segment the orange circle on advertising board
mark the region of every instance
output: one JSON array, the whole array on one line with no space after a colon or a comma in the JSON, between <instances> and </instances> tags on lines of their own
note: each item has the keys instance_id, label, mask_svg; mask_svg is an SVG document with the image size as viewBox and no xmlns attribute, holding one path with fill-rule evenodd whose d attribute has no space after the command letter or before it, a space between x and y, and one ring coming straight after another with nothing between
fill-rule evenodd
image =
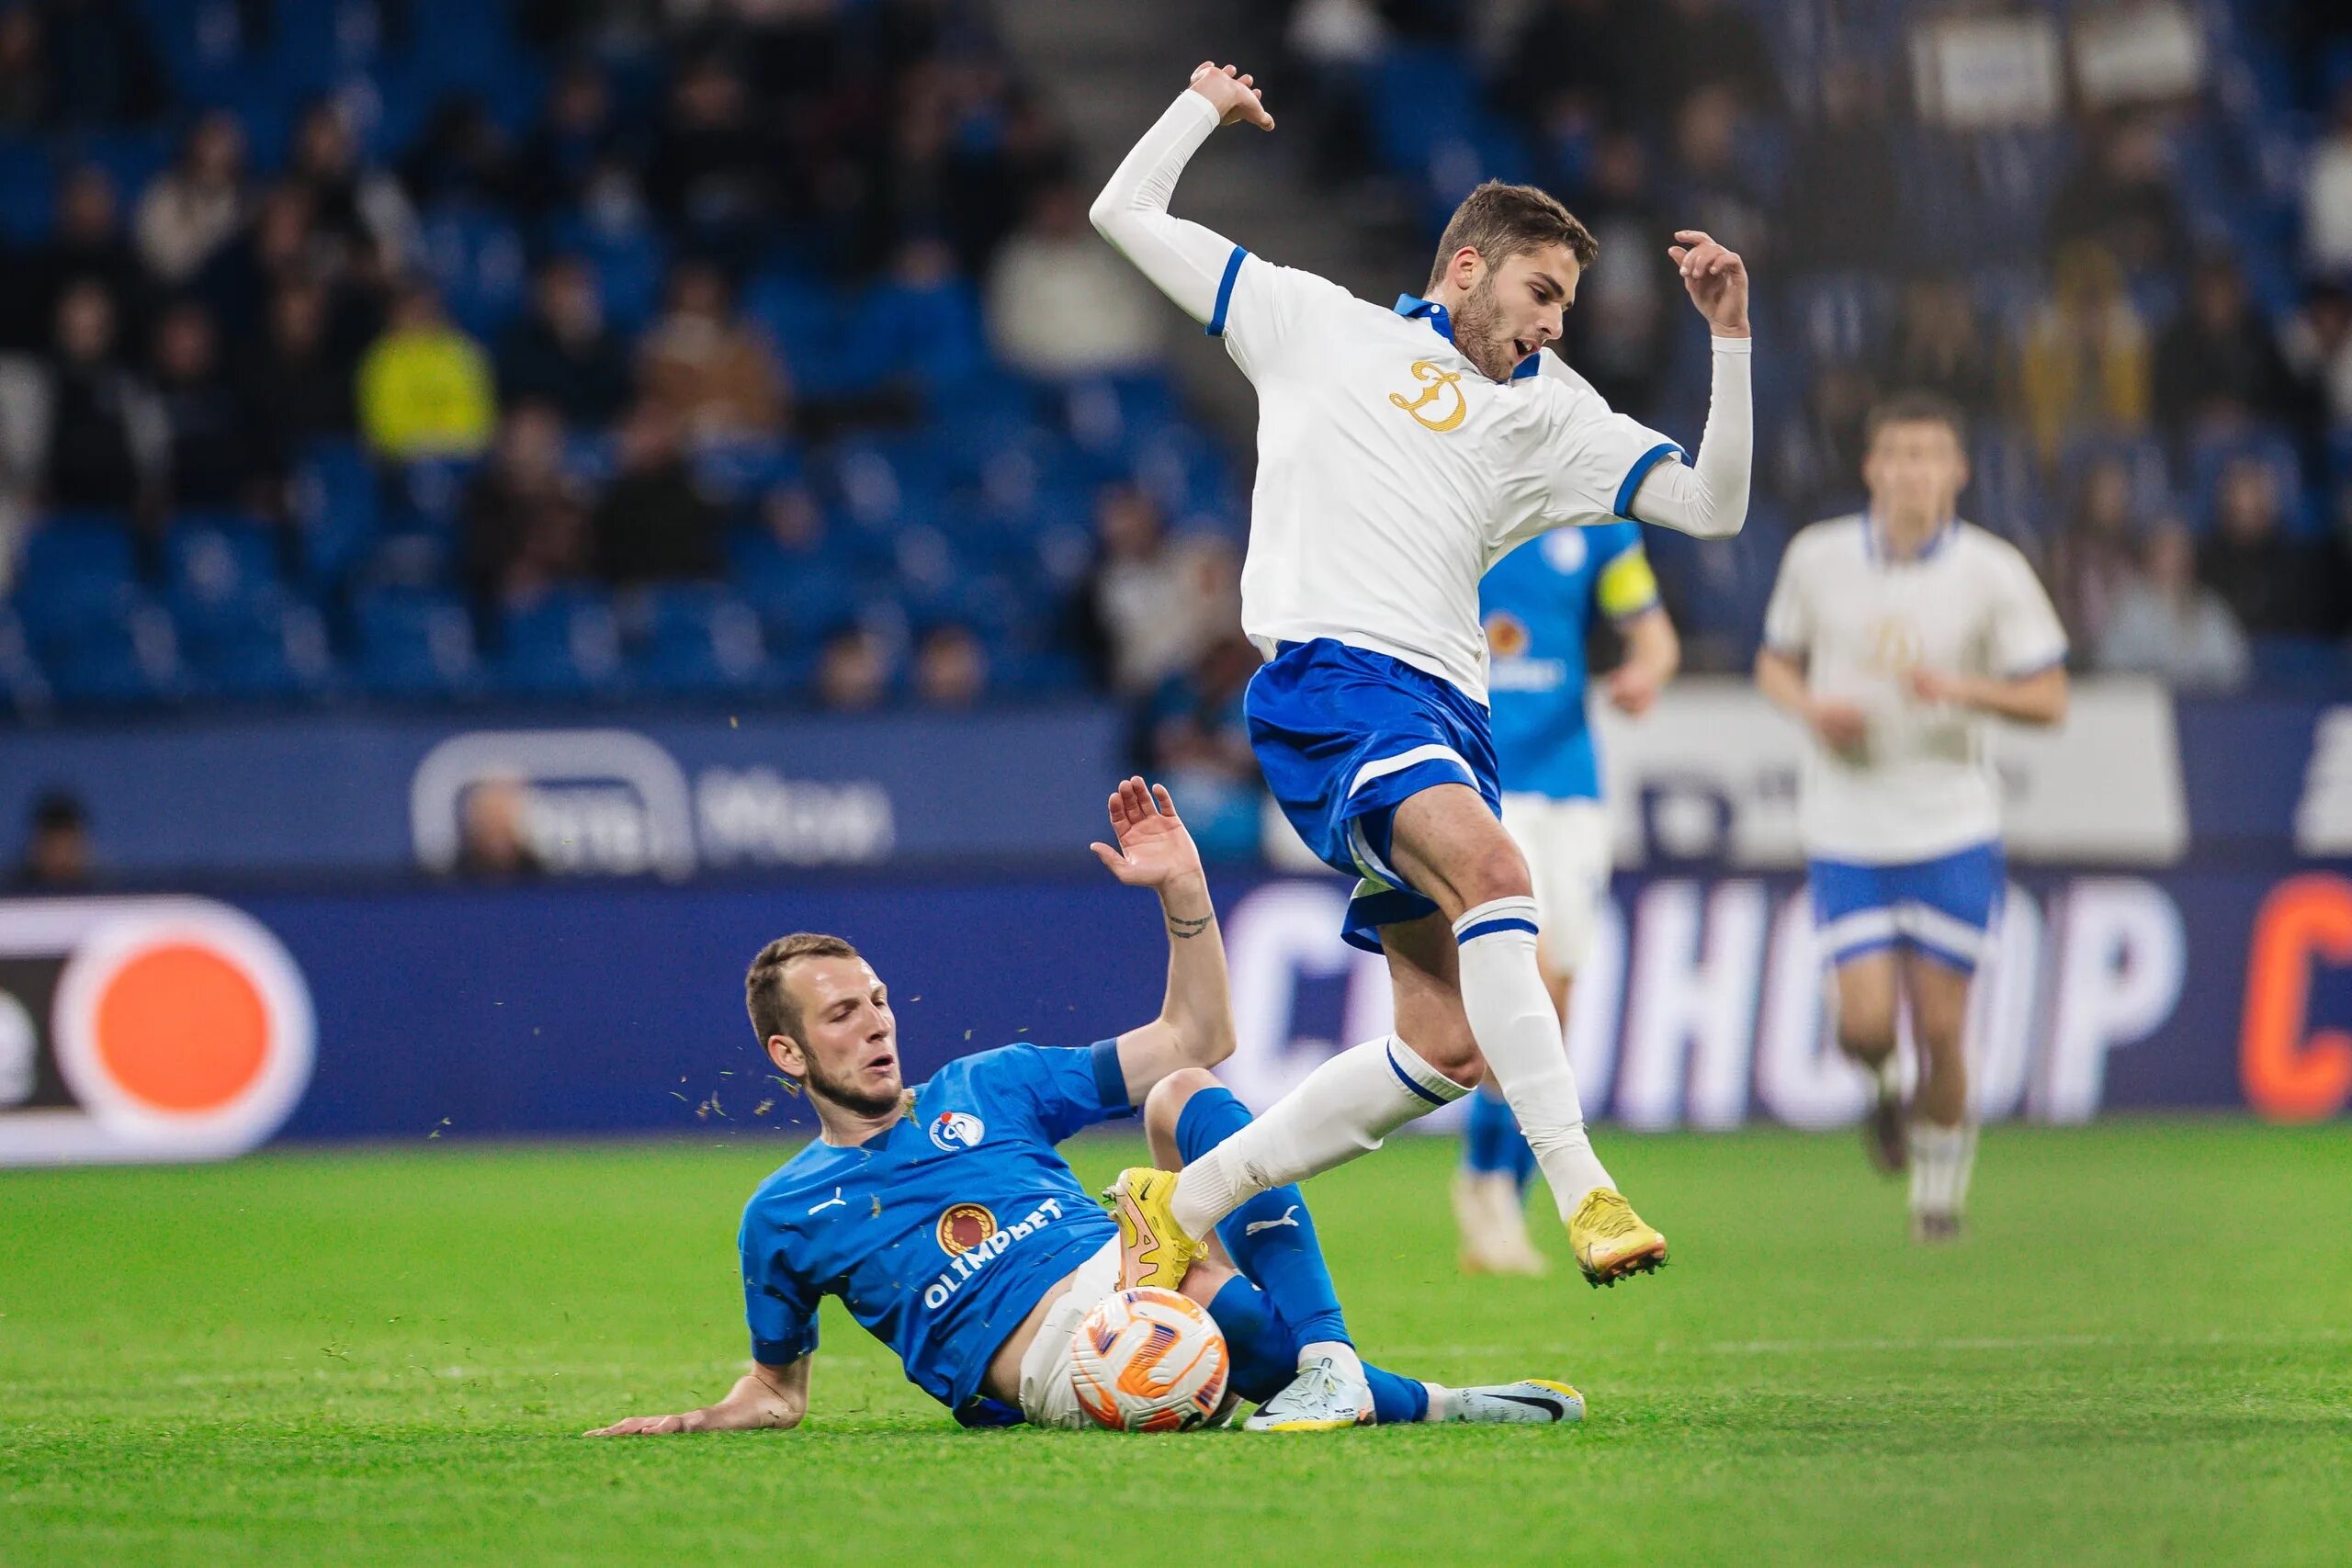
<instances>
[{"instance_id":1,"label":"orange circle on advertising board","mask_svg":"<svg viewBox=\"0 0 2352 1568\"><path fill-rule=\"evenodd\" d=\"M108 978L97 1001L95 1033L97 1054L114 1080L127 1094L159 1110L179 1113L207 1112L230 1103L250 1088L261 1072L268 1048L269 1023L264 1000L251 978L225 955L209 947L182 942L154 947L132 956Z\"/></svg>"}]
</instances>

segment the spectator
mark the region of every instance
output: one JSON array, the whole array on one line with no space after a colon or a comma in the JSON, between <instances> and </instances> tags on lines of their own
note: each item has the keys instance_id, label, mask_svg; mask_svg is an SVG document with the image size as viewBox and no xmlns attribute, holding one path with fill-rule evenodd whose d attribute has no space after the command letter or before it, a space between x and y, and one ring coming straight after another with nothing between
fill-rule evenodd
<instances>
[{"instance_id":1,"label":"spectator","mask_svg":"<svg viewBox=\"0 0 2352 1568\"><path fill-rule=\"evenodd\" d=\"M355 431L354 367L336 355L327 339L327 296L322 285L303 279L284 285L273 298L260 338L241 359L238 378L258 469L276 479L285 476L306 449L320 439L351 434Z\"/></svg>"},{"instance_id":2,"label":"spectator","mask_svg":"<svg viewBox=\"0 0 2352 1568\"><path fill-rule=\"evenodd\" d=\"M2154 386L2157 415L2177 450L2187 450L2199 433L2236 427L2251 419L2267 421L2282 418L2290 412L2292 388L2286 364L2266 321L2249 300L2242 276L2233 261L2215 257L2199 265L2185 305L2162 334L2156 348Z\"/></svg>"},{"instance_id":3,"label":"spectator","mask_svg":"<svg viewBox=\"0 0 2352 1568\"><path fill-rule=\"evenodd\" d=\"M82 128L147 123L168 107L169 87L148 39L145 23L126 0L47 0L43 21L46 64L54 88L53 118L61 124Z\"/></svg>"},{"instance_id":4,"label":"spectator","mask_svg":"<svg viewBox=\"0 0 2352 1568\"><path fill-rule=\"evenodd\" d=\"M866 711L879 706L888 694L890 670L889 653L880 636L868 626L849 626L835 632L826 641L820 655L815 684L818 701L826 708L842 712Z\"/></svg>"},{"instance_id":5,"label":"spectator","mask_svg":"<svg viewBox=\"0 0 2352 1568\"><path fill-rule=\"evenodd\" d=\"M96 281L84 280L70 286L57 307L56 354L51 371L50 445L45 467L48 498L56 505L131 513L153 500L162 426L152 391L117 363L118 319L112 297Z\"/></svg>"},{"instance_id":6,"label":"spectator","mask_svg":"<svg viewBox=\"0 0 2352 1568\"><path fill-rule=\"evenodd\" d=\"M620 136L614 120L609 86L603 70L592 62L581 61L568 64L552 86L542 119L528 138L517 160L516 197L538 213L573 209L582 205L600 166L621 152Z\"/></svg>"},{"instance_id":7,"label":"spectator","mask_svg":"<svg viewBox=\"0 0 2352 1568\"><path fill-rule=\"evenodd\" d=\"M989 683L989 662L986 650L968 627L949 624L933 627L922 638L916 655L915 680L917 700L924 706L936 709L960 710L972 708L983 699Z\"/></svg>"},{"instance_id":8,"label":"spectator","mask_svg":"<svg viewBox=\"0 0 2352 1568\"><path fill-rule=\"evenodd\" d=\"M460 820L460 847L454 872L463 881L490 884L533 880L544 874L548 867L531 837L529 789L519 774L498 774L480 780L466 791Z\"/></svg>"},{"instance_id":9,"label":"spectator","mask_svg":"<svg viewBox=\"0 0 2352 1568\"><path fill-rule=\"evenodd\" d=\"M2247 638L2222 597L2196 579L2194 542L2186 527L2170 522L2152 532L2145 549L2145 575L2132 579L2116 598L2112 615L2097 641L2097 666L2102 672L2151 674L2185 692L2226 693L2245 685L2252 666Z\"/></svg>"},{"instance_id":10,"label":"spectator","mask_svg":"<svg viewBox=\"0 0 2352 1568\"><path fill-rule=\"evenodd\" d=\"M245 214L244 134L237 118L226 110L214 110L198 120L186 135L178 160L149 185L139 203L135 221L138 250L151 274L167 287L186 286L234 235Z\"/></svg>"},{"instance_id":11,"label":"spectator","mask_svg":"<svg viewBox=\"0 0 2352 1568\"><path fill-rule=\"evenodd\" d=\"M2224 467L2218 488L2215 523L2199 552L2198 575L2217 592L2246 630L2255 635L2323 635L2331 630L2331 587L2321 554L2288 537L2283 527L2276 478L2268 467L2256 458L2238 458Z\"/></svg>"},{"instance_id":12,"label":"spectator","mask_svg":"<svg viewBox=\"0 0 2352 1568\"><path fill-rule=\"evenodd\" d=\"M1187 820L1204 852L1213 858L1234 858L1252 853L1258 843L1261 791L1242 705L1246 687L1262 660L1254 645L1232 626L1213 640L1191 667L1167 675L1145 708L1147 772L1165 781L1182 802Z\"/></svg>"},{"instance_id":13,"label":"spectator","mask_svg":"<svg viewBox=\"0 0 2352 1568\"><path fill-rule=\"evenodd\" d=\"M1622 126L1645 106L1631 102L1631 78L1648 65L1635 58L1642 42L1626 28L1623 7L1608 0L1542 0L1526 11L1501 57L1507 63L1495 78L1494 90L1498 104L1531 127L1558 123L1565 114ZM1356 0L1329 9L1332 15L1323 23L1329 43L1316 51L1319 61L1358 66L1375 58L1383 42L1378 17ZM1346 30L1332 29L1330 23L1345 19Z\"/></svg>"},{"instance_id":14,"label":"spectator","mask_svg":"<svg viewBox=\"0 0 2352 1568\"><path fill-rule=\"evenodd\" d=\"M124 333L135 335L141 328L149 287L136 254L121 233L114 181L102 168L85 164L71 172L58 190L54 231L50 242L24 257L21 275L0 298L0 309L8 323L6 346L34 350L46 345L62 296L75 286L88 281L105 289Z\"/></svg>"},{"instance_id":15,"label":"spectator","mask_svg":"<svg viewBox=\"0 0 2352 1568\"><path fill-rule=\"evenodd\" d=\"M1773 56L1755 21L1744 8L1723 0L1665 0L1664 4L1635 4L1618 6L1617 22L1629 31L1641 30L1645 41L1636 57L1625 61L1631 84L1643 95L1635 102L1661 107L1678 117L1690 95L1709 89L1727 90L1739 111L1761 115L1776 114L1784 107Z\"/></svg>"},{"instance_id":16,"label":"spectator","mask_svg":"<svg viewBox=\"0 0 2352 1568\"><path fill-rule=\"evenodd\" d=\"M2063 622L2072 632L2076 649L2086 652L2098 645L2120 593L2141 578L2141 562L2134 543L2133 487L2130 468L2120 457L2110 457L2093 462L2081 476L2073 511L2052 550L2052 571L2053 596Z\"/></svg>"},{"instance_id":17,"label":"spectator","mask_svg":"<svg viewBox=\"0 0 2352 1568\"><path fill-rule=\"evenodd\" d=\"M990 334L1000 358L1014 369L1041 378L1060 378L1135 369L1157 362L1162 354L1164 320L1157 297L1130 265L1090 230L1078 190L1065 182L1041 190L1023 226L1001 248L988 286L987 308Z\"/></svg>"},{"instance_id":18,"label":"spectator","mask_svg":"<svg viewBox=\"0 0 2352 1568\"><path fill-rule=\"evenodd\" d=\"M645 185L666 220L708 244L723 247L742 243L773 217L777 208L775 183L778 169L789 164L750 114L741 76L720 58L707 56L689 62L673 79L668 111L656 139Z\"/></svg>"},{"instance_id":19,"label":"spectator","mask_svg":"<svg viewBox=\"0 0 2352 1568\"><path fill-rule=\"evenodd\" d=\"M563 427L559 414L546 402L524 401L513 405L503 421L491 457L469 483L462 507L464 570L480 641L495 644L504 605L559 581L582 576L586 556L586 510L582 492L563 470Z\"/></svg>"},{"instance_id":20,"label":"spectator","mask_svg":"<svg viewBox=\"0 0 2352 1568\"><path fill-rule=\"evenodd\" d=\"M507 197L515 177L514 153L505 132L476 93L458 90L443 96L401 166L402 186L415 202L427 207L447 203L495 204Z\"/></svg>"},{"instance_id":21,"label":"spectator","mask_svg":"<svg viewBox=\"0 0 2352 1568\"><path fill-rule=\"evenodd\" d=\"M346 258L363 250L377 250L396 271L404 268L414 252L415 219L399 182L381 170L362 167L350 127L336 104L322 100L304 115L296 131L288 178L309 197L314 228L339 247Z\"/></svg>"},{"instance_id":22,"label":"spectator","mask_svg":"<svg viewBox=\"0 0 2352 1568\"><path fill-rule=\"evenodd\" d=\"M2296 401L2306 411L2313 443L2324 441L2328 432L2352 432L2352 288L2325 284L2313 287L2283 334L2283 349L2299 389Z\"/></svg>"},{"instance_id":23,"label":"spectator","mask_svg":"<svg viewBox=\"0 0 2352 1568\"><path fill-rule=\"evenodd\" d=\"M61 892L86 890L96 881L85 811L78 797L61 790L51 790L39 796L32 810L25 853L14 881L19 892Z\"/></svg>"},{"instance_id":24,"label":"spectator","mask_svg":"<svg viewBox=\"0 0 2352 1568\"><path fill-rule=\"evenodd\" d=\"M154 383L167 434L170 499L181 508L228 509L251 504L257 470L247 411L221 368L217 332L209 313L200 305L186 302L168 310L157 324L154 347Z\"/></svg>"},{"instance_id":25,"label":"spectator","mask_svg":"<svg viewBox=\"0 0 2352 1568\"><path fill-rule=\"evenodd\" d=\"M1646 409L1653 403L1668 362L1666 333L1675 299L1669 293L1670 270L1658 265L1655 239L1663 228L1649 202L1651 185L1646 158L1639 139L1621 130L1601 136L1593 152L1589 195L1581 214L1600 246L1599 257L1581 277L1575 308L1566 317L1569 359L1615 409Z\"/></svg>"},{"instance_id":26,"label":"spectator","mask_svg":"<svg viewBox=\"0 0 2352 1568\"><path fill-rule=\"evenodd\" d=\"M1678 160L1668 205L1679 215L1677 225L1701 229L1753 263L1769 255L1773 233L1767 194L1749 177L1740 160L1739 100L1730 85L1709 84L1695 87L1683 98L1674 123Z\"/></svg>"},{"instance_id":27,"label":"spectator","mask_svg":"<svg viewBox=\"0 0 2352 1568\"><path fill-rule=\"evenodd\" d=\"M578 257L559 255L545 264L538 274L529 310L510 327L498 353L500 396L509 403L529 399L551 404L569 424L596 429L609 426L625 409L631 396L632 367L626 347L606 325L595 281L587 264Z\"/></svg>"},{"instance_id":28,"label":"spectator","mask_svg":"<svg viewBox=\"0 0 2352 1568\"><path fill-rule=\"evenodd\" d=\"M2324 280L2352 286L2352 80L2338 88L2329 134L2313 148L2306 171L2303 192L2304 247L2309 267Z\"/></svg>"},{"instance_id":29,"label":"spectator","mask_svg":"<svg viewBox=\"0 0 2352 1568\"><path fill-rule=\"evenodd\" d=\"M305 188L287 182L266 190L243 228L209 257L194 286L212 305L216 317L232 334L262 332L275 299L283 288L299 284L327 283L336 276L342 254L333 241L321 235L313 221L313 206Z\"/></svg>"},{"instance_id":30,"label":"spectator","mask_svg":"<svg viewBox=\"0 0 2352 1568\"><path fill-rule=\"evenodd\" d=\"M1939 276L1917 280L1906 287L1887 380L1889 385L1928 387L1955 402L1973 419L1992 412L1998 391L1997 372L1989 345L1993 340L1977 316L1966 286L1958 277Z\"/></svg>"},{"instance_id":31,"label":"spectator","mask_svg":"<svg viewBox=\"0 0 2352 1568\"><path fill-rule=\"evenodd\" d=\"M1159 507L1142 491L1125 485L1106 489L1098 499L1096 512L1097 559L1080 592L1080 611L1086 637L1114 691L1135 697L1149 693L1171 672L1190 663L1204 643L1204 615L1195 596L1196 578L1182 551L1170 541Z\"/></svg>"},{"instance_id":32,"label":"spectator","mask_svg":"<svg viewBox=\"0 0 2352 1568\"><path fill-rule=\"evenodd\" d=\"M53 84L49 67L40 12L28 0L19 0L0 12L0 130L18 136L33 130L48 119L53 99Z\"/></svg>"},{"instance_id":33,"label":"spectator","mask_svg":"<svg viewBox=\"0 0 2352 1568\"><path fill-rule=\"evenodd\" d=\"M380 457L398 462L425 457L478 455L488 444L496 411L494 389L487 357L474 341L447 321L435 292L414 283L400 291L389 327L361 359L357 371L356 400L359 426L369 448Z\"/></svg>"},{"instance_id":34,"label":"spectator","mask_svg":"<svg viewBox=\"0 0 2352 1568\"><path fill-rule=\"evenodd\" d=\"M782 434L789 415L789 395L781 367L766 344L736 314L726 279L714 264L685 261L672 270L668 310L647 334L640 349L640 389L644 400L660 407L695 439L764 437Z\"/></svg>"},{"instance_id":35,"label":"spectator","mask_svg":"<svg viewBox=\"0 0 2352 1568\"><path fill-rule=\"evenodd\" d=\"M2120 270L2109 252L2079 244L2063 254L2055 273L2054 296L2029 325L2020 367L2021 392L2029 431L2043 463L2053 465L2069 436L2085 431L2131 434L2146 427L2152 397L2148 332L2125 292Z\"/></svg>"},{"instance_id":36,"label":"spectator","mask_svg":"<svg viewBox=\"0 0 2352 1568\"><path fill-rule=\"evenodd\" d=\"M1825 271L1892 271L1904 258L1904 192L1894 163L1884 74L1859 59L1842 58L1830 62L1821 72L1821 111L1802 132L1796 141L1787 211L1785 253L1797 267ZM1905 376L1894 384L1930 384Z\"/></svg>"},{"instance_id":37,"label":"spectator","mask_svg":"<svg viewBox=\"0 0 2352 1568\"><path fill-rule=\"evenodd\" d=\"M2111 121L2093 134L2089 154L2061 186L2050 208L2046 227L2047 248L2062 267L2067 252L2086 244L2103 250L2126 274L2136 275L2170 270L2189 249L2188 231L2171 184L2162 128L2155 118L2141 114Z\"/></svg>"},{"instance_id":38,"label":"spectator","mask_svg":"<svg viewBox=\"0 0 2352 1568\"><path fill-rule=\"evenodd\" d=\"M619 433L619 468L592 516L594 555L597 575L619 587L658 581L718 577L722 571L720 512L695 487L684 458L680 428L669 411L650 400L639 403Z\"/></svg>"}]
</instances>

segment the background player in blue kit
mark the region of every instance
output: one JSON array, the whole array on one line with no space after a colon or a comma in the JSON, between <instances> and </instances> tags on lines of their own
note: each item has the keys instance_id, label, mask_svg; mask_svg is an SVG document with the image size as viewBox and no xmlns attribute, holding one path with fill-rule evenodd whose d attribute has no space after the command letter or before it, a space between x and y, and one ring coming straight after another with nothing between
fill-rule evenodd
<instances>
[{"instance_id":1,"label":"background player in blue kit","mask_svg":"<svg viewBox=\"0 0 2352 1568\"><path fill-rule=\"evenodd\" d=\"M820 1300L829 1293L899 1356L910 1379L969 1425L1086 1425L1070 1381L1072 1336L1088 1312L1119 1285L1118 1231L1053 1146L1080 1129L1144 1109L1155 1159L1167 1168L1200 1156L1250 1122L1248 1111L1204 1069L1231 1054L1233 1034L1223 947L1198 855L1166 792L1131 778L1110 800L1116 846L1092 846L1120 881L1159 892L1171 947L1165 1002L1151 1022L1084 1049L1014 1044L961 1058L913 1089L902 1085L894 1018L885 985L845 940L804 932L768 944L747 976L748 1010L775 1066L804 1087L821 1123L821 1134L763 1183L746 1208L739 1241L753 1367L719 1403L686 1413L625 1419L592 1436L795 1427L807 1410ZM1236 1210L1179 1287L1208 1308L1229 1341L1236 1394L1267 1403L1248 1423L1255 1430L1311 1430L1395 1421L1547 1422L1581 1417L1582 1398L1566 1385L1538 1380L1486 1389L1450 1389L1364 1366L1356 1356L1304 1201L1295 1187L1279 1187Z\"/></svg>"},{"instance_id":2,"label":"background player in blue kit","mask_svg":"<svg viewBox=\"0 0 2352 1568\"><path fill-rule=\"evenodd\" d=\"M1549 533L1502 558L1481 581L1481 609L1490 654L1489 686L1492 731L1502 787L1501 820L1528 862L1542 932L1538 951L1544 979L1561 1020L1567 1019L1569 987L1589 949L1611 869L1611 830L1600 800L1598 757L1587 714L1588 648L1595 611L1611 620L1623 644L1623 658L1601 682L1611 703L1631 716L1645 713L1679 666L1680 649L1634 524L1623 523ZM1465 1271L1541 1274L1548 1265L1528 1239L1522 1200L1537 1162L1498 1089L1488 1079L1473 1096L1453 1199Z\"/></svg>"}]
</instances>

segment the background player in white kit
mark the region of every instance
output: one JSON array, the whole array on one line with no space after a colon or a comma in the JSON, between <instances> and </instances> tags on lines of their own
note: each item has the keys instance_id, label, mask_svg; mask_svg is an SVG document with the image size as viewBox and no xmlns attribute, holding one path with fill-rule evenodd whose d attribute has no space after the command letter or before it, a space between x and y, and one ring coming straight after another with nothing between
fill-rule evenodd
<instances>
[{"instance_id":1,"label":"background player in white kit","mask_svg":"<svg viewBox=\"0 0 2352 1568\"><path fill-rule=\"evenodd\" d=\"M1635 1214L1592 1151L1556 1015L1536 963L1537 923L1527 864L1500 826L1477 600L1478 580L1510 548L1546 529L1638 517L1710 537L1734 534L1746 517L1751 444L1746 269L1737 255L1692 231L1667 253L1713 333L1712 415L1694 463L1673 442L1616 412L1555 355L1544 355L1598 246L1566 208L1531 187L1487 185L1471 193L1450 222L1424 291L1384 310L1315 276L1275 266L1166 209L1186 159L1222 123L1272 124L1249 77L1205 63L1115 172L1090 213L1102 234L1226 346L1259 393L1259 460L1243 586L1243 626L1268 658L1246 699L1254 751L1284 814L1328 865L1360 876L1346 924L1348 941L1387 955L1397 1032L1335 1055L1257 1122L1177 1176L1131 1170L1114 1190L1136 1283L1178 1278L1216 1221L1257 1191L1342 1164L1493 1072L1548 1178L1582 1271L1596 1285L1658 1266L1667 1239Z\"/></svg>"},{"instance_id":2,"label":"background player in white kit","mask_svg":"<svg viewBox=\"0 0 2352 1568\"><path fill-rule=\"evenodd\" d=\"M1871 511L1807 526L1788 546L1770 603L1755 677L1764 694L1805 723L1812 738L1800 791L1800 821L1820 943L1834 971L1838 1043L1874 1077L1876 1101L1869 1125L1874 1156L1890 1172L1910 1164L1914 1234L1928 1241L1957 1235L1975 1146L1962 1047L1970 987L2004 889L1997 785L1987 754L1987 717L2055 725L2067 707L2066 637L2046 592L2018 549L1954 514L1968 477L1962 415L1941 398L1912 392L1883 403L1869 418L1863 470ZM1894 1055L1899 1011L1907 1010L1920 1068L1906 1138Z\"/></svg>"}]
</instances>

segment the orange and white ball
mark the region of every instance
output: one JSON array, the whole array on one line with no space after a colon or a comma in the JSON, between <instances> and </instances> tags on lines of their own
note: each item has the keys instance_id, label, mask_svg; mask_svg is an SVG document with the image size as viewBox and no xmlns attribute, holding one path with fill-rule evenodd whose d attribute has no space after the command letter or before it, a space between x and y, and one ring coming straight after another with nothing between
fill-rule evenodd
<instances>
[{"instance_id":1,"label":"orange and white ball","mask_svg":"<svg viewBox=\"0 0 2352 1568\"><path fill-rule=\"evenodd\" d=\"M1105 1428L1127 1431L1182 1431L1213 1421L1227 1393L1231 1359L1225 1337L1206 1310L1188 1298L1165 1289L1143 1287L1113 1293L1095 1306L1078 1325L1071 1348L1072 1377L1078 1404L1091 1419Z\"/></svg>"}]
</instances>

